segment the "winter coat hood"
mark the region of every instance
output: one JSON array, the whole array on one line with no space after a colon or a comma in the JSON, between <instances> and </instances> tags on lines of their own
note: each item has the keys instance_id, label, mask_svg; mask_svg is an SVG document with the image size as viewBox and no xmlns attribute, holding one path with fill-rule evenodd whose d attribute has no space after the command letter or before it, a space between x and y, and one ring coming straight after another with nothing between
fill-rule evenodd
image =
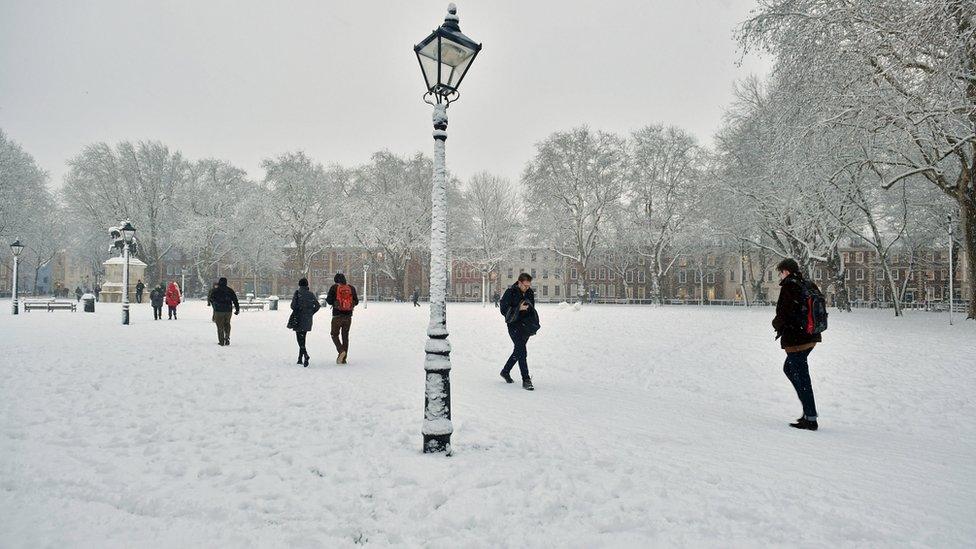
<instances>
[{"instance_id":1,"label":"winter coat hood","mask_svg":"<svg viewBox=\"0 0 976 549\"><path fill-rule=\"evenodd\" d=\"M343 273L337 273L334 278L334 282L338 284L345 284L347 283L346 278Z\"/></svg>"}]
</instances>

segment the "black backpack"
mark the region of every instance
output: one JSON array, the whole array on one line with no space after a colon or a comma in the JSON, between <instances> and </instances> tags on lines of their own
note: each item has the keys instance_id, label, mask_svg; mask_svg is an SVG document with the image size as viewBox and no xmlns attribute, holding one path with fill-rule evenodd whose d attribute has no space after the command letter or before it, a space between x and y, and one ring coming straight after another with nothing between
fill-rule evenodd
<instances>
[{"instance_id":1,"label":"black backpack","mask_svg":"<svg viewBox=\"0 0 976 549\"><path fill-rule=\"evenodd\" d=\"M827 330L828 324L828 316L825 297L812 282L805 280L799 280L800 294L799 306L795 312L794 323L800 332L809 335L819 334Z\"/></svg>"}]
</instances>

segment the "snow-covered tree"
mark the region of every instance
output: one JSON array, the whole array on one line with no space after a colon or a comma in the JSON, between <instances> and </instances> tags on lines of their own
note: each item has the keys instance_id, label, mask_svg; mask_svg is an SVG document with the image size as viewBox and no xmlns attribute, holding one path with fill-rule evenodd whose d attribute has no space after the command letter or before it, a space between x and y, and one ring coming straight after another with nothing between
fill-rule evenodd
<instances>
[{"instance_id":1,"label":"snow-covered tree","mask_svg":"<svg viewBox=\"0 0 976 549\"><path fill-rule=\"evenodd\" d=\"M463 255L464 259L472 263L479 269L496 270L500 262L511 259L515 250L523 243L519 239L522 224L521 220L522 206L521 201L508 180L484 171L473 176L461 193L461 202L459 206L464 212L468 222L465 227L458 251Z\"/></svg>"},{"instance_id":2,"label":"snow-covered tree","mask_svg":"<svg viewBox=\"0 0 976 549\"><path fill-rule=\"evenodd\" d=\"M538 241L558 255L571 261L578 267L580 273L586 273L598 247L604 222L621 206L627 180L627 163L624 139L612 134L580 127L568 131L554 133L536 146L536 155L526 166L522 178L526 196L526 222L533 230ZM578 283L585 290L586 278L581 276Z\"/></svg>"},{"instance_id":3,"label":"snow-covered tree","mask_svg":"<svg viewBox=\"0 0 976 549\"><path fill-rule=\"evenodd\" d=\"M190 165L178 151L172 151L164 144L152 141L133 142L123 141L114 148L104 143L91 144L68 162L69 169L62 192L62 199L69 215L84 221L94 230L100 227L103 234L105 229L118 223L120 219L130 219L136 228L139 241L138 254L147 264L147 278L151 281L161 280L163 266L162 259L174 248L173 238L179 222L177 207L180 196L192 176Z\"/></svg>"},{"instance_id":4,"label":"snow-covered tree","mask_svg":"<svg viewBox=\"0 0 976 549\"><path fill-rule=\"evenodd\" d=\"M295 258L299 272L308 276L312 259L327 245L334 242L332 232L337 229L336 221L342 213L344 205L343 199L346 192L346 172L339 166L327 169L307 156L304 152L299 151L264 160L262 165L266 172L264 181L268 189L266 206L271 213L271 225L275 234L289 241L295 248Z\"/></svg>"},{"instance_id":5,"label":"snow-covered tree","mask_svg":"<svg viewBox=\"0 0 976 549\"><path fill-rule=\"evenodd\" d=\"M630 151L628 195L638 215L637 220L643 243L639 251L651 262L651 298L658 302L662 301L661 282L681 251L675 248L676 241L684 231L702 221L700 211L702 204L713 199L707 191L705 172L705 154L694 136L680 128L651 125L636 131L631 135L629 145Z\"/></svg>"},{"instance_id":6,"label":"snow-covered tree","mask_svg":"<svg viewBox=\"0 0 976 549\"><path fill-rule=\"evenodd\" d=\"M740 29L743 46L763 49L777 55L774 78L791 84L796 94L808 100L808 107L825 126L854 126L880 138L862 142L862 162L882 180L881 187L890 189L907 179L932 185L957 203L961 219L961 242L969 258L976 257L976 4L970 0L909 0L894 2L886 0L761 0L758 12ZM971 290L976 290L976 261L970 260L968 278ZM976 298L970 303L969 318L976 318Z\"/></svg>"}]
</instances>

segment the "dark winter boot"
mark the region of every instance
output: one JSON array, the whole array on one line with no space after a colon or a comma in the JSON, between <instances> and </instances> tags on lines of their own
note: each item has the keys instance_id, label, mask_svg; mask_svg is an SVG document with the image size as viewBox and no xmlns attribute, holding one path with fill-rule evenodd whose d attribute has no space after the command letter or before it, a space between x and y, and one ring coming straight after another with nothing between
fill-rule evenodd
<instances>
[{"instance_id":1,"label":"dark winter boot","mask_svg":"<svg viewBox=\"0 0 976 549\"><path fill-rule=\"evenodd\" d=\"M510 374L503 370L500 372L500 376L509 384L514 383L514 381Z\"/></svg>"},{"instance_id":2,"label":"dark winter boot","mask_svg":"<svg viewBox=\"0 0 976 549\"><path fill-rule=\"evenodd\" d=\"M818 422L809 420L805 418L799 418L795 423L791 423L790 426L797 429L816 431L818 430Z\"/></svg>"},{"instance_id":3,"label":"dark winter boot","mask_svg":"<svg viewBox=\"0 0 976 549\"><path fill-rule=\"evenodd\" d=\"M305 349L301 347L297 361L297 364L302 364L305 353Z\"/></svg>"},{"instance_id":4,"label":"dark winter boot","mask_svg":"<svg viewBox=\"0 0 976 549\"><path fill-rule=\"evenodd\" d=\"M531 391L534 391L534 387L531 378L526 378L528 379L524 379L522 385L523 385L523 389Z\"/></svg>"}]
</instances>

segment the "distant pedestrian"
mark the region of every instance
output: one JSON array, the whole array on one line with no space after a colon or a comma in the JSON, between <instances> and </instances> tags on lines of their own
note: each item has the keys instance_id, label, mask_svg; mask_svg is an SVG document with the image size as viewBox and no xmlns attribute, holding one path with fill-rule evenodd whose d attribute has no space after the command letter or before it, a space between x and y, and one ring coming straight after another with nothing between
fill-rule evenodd
<instances>
[{"instance_id":1,"label":"distant pedestrian","mask_svg":"<svg viewBox=\"0 0 976 549\"><path fill-rule=\"evenodd\" d=\"M338 272L333 279L335 283L329 290L326 301L332 307L333 315L331 326L331 336L338 354L336 364L346 364L349 347L349 333L352 321L353 309L359 302L357 292L355 287L347 283L344 274Z\"/></svg>"},{"instance_id":2,"label":"distant pedestrian","mask_svg":"<svg viewBox=\"0 0 976 549\"><path fill-rule=\"evenodd\" d=\"M298 364L308 367L310 359L306 347L306 335L312 329L313 317L319 310L321 306L316 297L309 289L307 279L303 278L299 280L299 287L294 294L291 303L292 312L288 322L288 327L296 332L296 337L299 348Z\"/></svg>"},{"instance_id":3,"label":"distant pedestrian","mask_svg":"<svg viewBox=\"0 0 976 549\"><path fill-rule=\"evenodd\" d=\"M231 310L235 316L239 313L240 309L238 299L234 290L228 287L226 278L222 277L218 280L217 287L210 292L210 300L212 304L213 312L212 320L217 325L218 345L223 346L230 346L229 338L231 330Z\"/></svg>"},{"instance_id":4,"label":"distant pedestrian","mask_svg":"<svg viewBox=\"0 0 976 549\"><path fill-rule=\"evenodd\" d=\"M804 278L796 261L792 259L784 259L776 267L780 277L780 292L772 325L787 355L783 370L795 389L803 408L803 415L789 426L795 428L816 431L818 427L818 418L807 359L817 343L822 341L821 331L826 330L826 307L820 290L813 282Z\"/></svg>"},{"instance_id":5,"label":"distant pedestrian","mask_svg":"<svg viewBox=\"0 0 976 549\"><path fill-rule=\"evenodd\" d=\"M162 316L162 308L166 293L162 283L160 283L157 287L152 290L149 297L153 310L154 320L159 320Z\"/></svg>"},{"instance_id":6,"label":"distant pedestrian","mask_svg":"<svg viewBox=\"0 0 976 549\"><path fill-rule=\"evenodd\" d=\"M491 299L494 307L497 308L499 307L499 301L500 297L497 291L494 291L491 295Z\"/></svg>"},{"instance_id":7,"label":"distant pedestrian","mask_svg":"<svg viewBox=\"0 0 976 549\"><path fill-rule=\"evenodd\" d=\"M76 301L80 302L81 297L83 294L83 292L80 286L77 286L74 292L76 297Z\"/></svg>"},{"instance_id":8,"label":"distant pedestrian","mask_svg":"<svg viewBox=\"0 0 976 549\"><path fill-rule=\"evenodd\" d=\"M166 290L165 297L165 301L168 307L168 319L177 319L177 308L182 300L182 296L179 287L175 281L171 281Z\"/></svg>"},{"instance_id":9,"label":"distant pedestrian","mask_svg":"<svg viewBox=\"0 0 976 549\"><path fill-rule=\"evenodd\" d=\"M144 283L139 279L135 287L136 291L136 302L141 304L143 294L145 287Z\"/></svg>"},{"instance_id":10,"label":"distant pedestrian","mask_svg":"<svg viewBox=\"0 0 976 549\"><path fill-rule=\"evenodd\" d=\"M527 361L527 343L530 337L536 334L540 328L539 316L535 308L534 292L531 288L532 275L521 272L515 284L506 290L500 301L500 312L504 316L510 337L514 345L514 349L500 373L501 377L508 383L513 383L510 373L516 363L518 363L524 390L535 390L529 373Z\"/></svg>"},{"instance_id":11,"label":"distant pedestrian","mask_svg":"<svg viewBox=\"0 0 976 549\"><path fill-rule=\"evenodd\" d=\"M419 302L420 295L420 291L419 288L415 288L412 294L412 298L413 306L416 307L420 307Z\"/></svg>"},{"instance_id":12,"label":"distant pedestrian","mask_svg":"<svg viewBox=\"0 0 976 549\"><path fill-rule=\"evenodd\" d=\"M93 291L95 296L95 300L100 302L100 294L102 289L100 285L96 284L94 287Z\"/></svg>"}]
</instances>

